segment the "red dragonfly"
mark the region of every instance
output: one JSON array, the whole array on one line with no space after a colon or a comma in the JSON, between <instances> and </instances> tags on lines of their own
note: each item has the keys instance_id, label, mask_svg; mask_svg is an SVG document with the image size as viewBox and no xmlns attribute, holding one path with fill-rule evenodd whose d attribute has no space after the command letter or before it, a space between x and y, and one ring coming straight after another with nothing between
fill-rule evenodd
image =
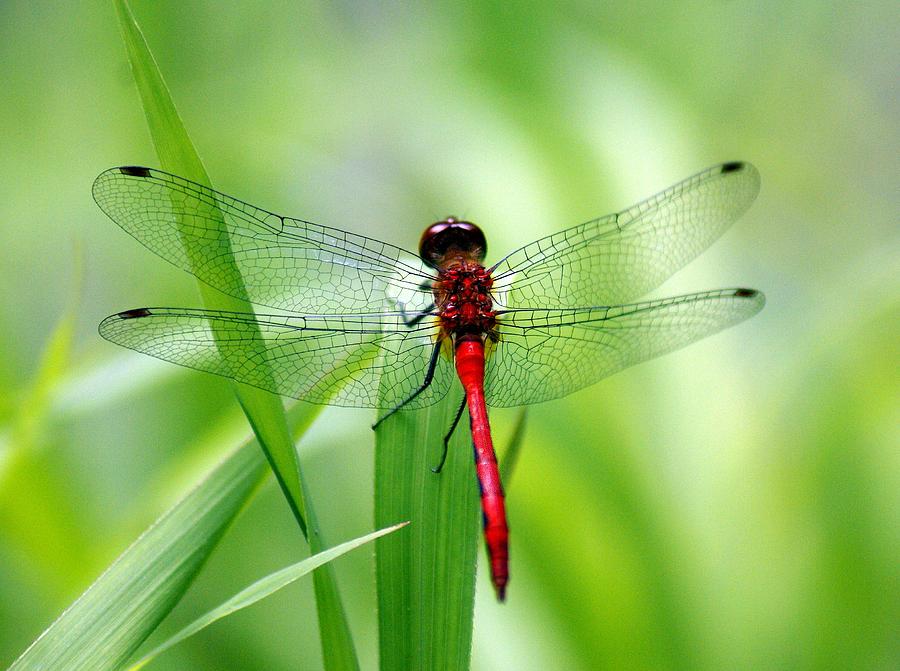
<instances>
[{"instance_id":1,"label":"red dragonfly","mask_svg":"<svg viewBox=\"0 0 900 671\"><path fill-rule=\"evenodd\" d=\"M222 292L279 311L269 314L174 308L140 308L114 314L100 323L100 334L108 340L158 358L313 403L382 409L381 422L398 410L423 408L445 397L457 376L465 393L453 426L468 405L492 583L501 602L508 582L508 533L503 494L488 422L487 406L516 406L560 398L624 368L681 347L744 320L763 308L763 293L742 287L634 303L703 251L749 207L759 190L759 174L750 163L730 162L707 169L628 209L569 228L523 246L486 268L486 238L476 225L450 217L428 227L422 237L418 254L361 235L275 214L172 174L144 167L119 167L105 171L95 181L92 194L102 211L150 250Z\"/></svg>"}]
</instances>

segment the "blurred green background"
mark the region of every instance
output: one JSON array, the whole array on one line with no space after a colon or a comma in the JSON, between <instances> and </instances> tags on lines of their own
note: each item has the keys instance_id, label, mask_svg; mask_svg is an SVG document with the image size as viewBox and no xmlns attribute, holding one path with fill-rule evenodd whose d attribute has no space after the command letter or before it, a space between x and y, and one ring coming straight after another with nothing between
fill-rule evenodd
<instances>
[{"instance_id":1,"label":"blurred green background","mask_svg":"<svg viewBox=\"0 0 900 671\"><path fill-rule=\"evenodd\" d=\"M897 669L900 610L900 394L898 388L900 105L898 101L898 20L896 3L503 3L390 3L162 2L134 1L133 7L216 188L272 210L414 247L425 224L452 213L478 221L488 232L492 258L542 235L630 205L715 162L743 158L759 167L764 185L755 206L713 248L654 294L659 296L718 287L749 286L765 290L769 305L753 320L673 355L624 372L574 396L532 408L517 473L507 488L513 545L509 604L498 606L480 570L472 667L479 669ZM121 350L98 337L95 326L107 313L147 305L199 306L195 280L149 253L101 214L89 195L93 177L114 164L157 164L110 4L5 2L0 5L0 148L0 665L8 665L137 535L249 431L226 382ZM214 626L153 663L155 669L317 669L321 663L309 580ZM328 538L352 538L372 528L372 412L328 408L300 448ZM307 552L282 496L270 481L228 535L193 589L161 630L169 632L257 577ZM371 548L338 560L337 569L364 666L374 669L377 650ZM45 355L56 324L73 305L78 312L71 343ZM516 411L493 413L499 446L511 432Z\"/></svg>"}]
</instances>

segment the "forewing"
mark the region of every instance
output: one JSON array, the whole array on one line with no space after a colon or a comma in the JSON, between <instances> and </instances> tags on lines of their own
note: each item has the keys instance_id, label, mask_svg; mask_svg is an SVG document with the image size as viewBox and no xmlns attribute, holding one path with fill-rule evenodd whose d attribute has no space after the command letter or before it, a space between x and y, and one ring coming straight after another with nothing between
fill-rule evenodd
<instances>
[{"instance_id":1,"label":"forewing","mask_svg":"<svg viewBox=\"0 0 900 671\"><path fill-rule=\"evenodd\" d=\"M550 400L570 394L622 369L675 350L747 319L763 307L765 300L762 293L748 289L728 289L687 295L661 300L610 307L566 309L513 310L499 314L499 341L493 348L486 365L485 391L487 404L495 406L514 406Z\"/></svg>"},{"instance_id":2,"label":"forewing","mask_svg":"<svg viewBox=\"0 0 900 671\"><path fill-rule=\"evenodd\" d=\"M262 305L300 313L377 312L385 310L423 310L430 304L429 273L416 255L383 242L336 229L271 213L186 179L154 169L139 167L123 167L106 170L94 181L93 196L104 213L153 252L224 293ZM241 277L234 276L231 258L240 271Z\"/></svg>"},{"instance_id":3,"label":"forewing","mask_svg":"<svg viewBox=\"0 0 900 671\"><path fill-rule=\"evenodd\" d=\"M540 239L515 251L498 263L493 270L495 298L501 306L561 308L616 304L631 301L651 291L708 247L749 207L759 191L759 174L749 163L727 163L709 169L679 183L657 195L618 213L599 218Z\"/></svg>"},{"instance_id":4,"label":"forewing","mask_svg":"<svg viewBox=\"0 0 900 671\"><path fill-rule=\"evenodd\" d=\"M159 308L144 308L112 315L101 322L99 329L102 336L115 343L172 363L226 377L279 394L315 403L357 407L395 408L423 383L434 346L435 326L423 324L409 328L400 314L289 317L274 315L257 315L218 311ZM440 356L432 384L406 407L412 409L426 406L437 401L445 395L453 378L453 371L446 358Z\"/></svg>"}]
</instances>

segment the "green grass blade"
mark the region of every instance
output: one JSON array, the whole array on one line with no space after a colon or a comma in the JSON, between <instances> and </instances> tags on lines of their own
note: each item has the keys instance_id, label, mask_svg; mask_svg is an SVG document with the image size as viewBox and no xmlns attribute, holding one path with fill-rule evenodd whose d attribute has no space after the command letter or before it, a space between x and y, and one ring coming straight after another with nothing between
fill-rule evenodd
<instances>
[{"instance_id":1,"label":"green grass blade","mask_svg":"<svg viewBox=\"0 0 900 671\"><path fill-rule=\"evenodd\" d=\"M162 167L167 170L211 187L211 181L182 122L153 56L125 0L117 0L116 6L132 72L136 83L154 145ZM238 398L269 459L292 508L305 533L306 515L294 449L289 438L280 400L273 395L242 385L234 385ZM210 308L252 312L252 306L246 301L226 296L198 281L203 301ZM243 283L237 265L223 263L223 274L230 274L229 284L242 287ZM230 241L223 221L219 229L217 242L225 252L222 257L229 258ZM193 265L201 265L205 260L196 256L196 251L187 243L185 250Z\"/></svg>"},{"instance_id":2,"label":"green grass blade","mask_svg":"<svg viewBox=\"0 0 900 671\"><path fill-rule=\"evenodd\" d=\"M194 621L140 659L137 663L130 667L130 671L136 671L144 666L158 655L217 621L233 613L256 603L311 572L315 569L350 551L385 535L393 532L409 524L404 522L371 533L353 540L345 542L271 574L255 582L220 605Z\"/></svg>"},{"instance_id":3,"label":"green grass blade","mask_svg":"<svg viewBox=\"0 0 900 671\"><path fill-rule=\"evenodd\" d=\"M476 562L480 533L478 488L474 470L471 442L464 416L450 446L447 461L440 475L430 471L439 458L443 437L450 425L456 405L445 401L421 412L399 413L379 427L376 438L375 527L380 527L408 518L411 526L406 532L376 541L376 562L381 670L388 671L416 668L467 669L470 661Z\"/></svg>"},{"instance_id":4,"label":"green grass blade","mask_svg":"<svg viewBox=\"0 0 900 671\"><path fill-rule=\"evenodd\" d=\"M24 457L36 447L49 410L53 391L61 380L69 365L75 327L81 299L81 289L83 277L82 255L79 247L75 254L76 263L70 296L66 303L66 308L51 333L43 350L36 375L24 390L13 417L8 453L0 455L0 489L3 489L5 475L18 458Z\"/></svg>"},{"instance_id":5,"label":"green grass blade","mask_svg":"<svg viewBox=\"0 0 900 671\"><path fill-rule=\"evenodd\" d=\"M256 439L248 442L223 462L199 485L140 536L23 654L11 667L10 671L57 669L95 671L121 668L181 598L224 533L269 471ZM305 430L316 414L316 409L298 404L290 413L300 431Z\"/></svg>"},{"instance_id":6,"label":"green grass blade","mask_svg":"<svg viewBox=\"0 0 900 671\"><path fill-rule=\"evenodd\" d=\"M153 140L163 168L211 187L209 178L180 118L152 54L125 0L116 0L116 6L130 62ZM235 384L236 394L301 528L306 535L312 552L316 554L328 546L320 533L310 501L304 497L303 479L294 446L289 434L280 399L273 395L248 386ZM327 565L313 575L325 666L328 670L357 669L358 663L344 612L331 567ZM211 308L249 312L253 309L247 302L222 295L198 282L205 305ZM222 249L231 249L224 224L220 232ZM232 264L233 286L242 286L239 270ZM189 246L185 248L189 256L192 252Z\"/></svg>"},{"instance_id":7,"label":"green grass blade","mask_svg":"<svg viewBox=\"0 0 900 671\"><path fill-rule=\"evenodd\" d=\"M46 341L36 372L18 394L8 421L9 432L0 437L0 534L8 533L16 548L6 547L6 551L19 551L30 557L31 569L47 589L61 588L66 582L84 580L81 569L88 562L78 543L77 532L72 523L71 498L77 494L65 471L48 467L55 455L48 447L48 438L53 432L53 404L65 375L69 372L72 346L80 305L83 274L80 248L75 255L76 262L70 295L66 307Z\"/></svg>"},{"instance_id":8,"label":"green grass blade","mask_svg":"<svg viewBox=\"0 0 900 671\"><path fill-rule=\"evenodd\" d=\"M500 461L499 467L501 475L501 481L504 485L504 489L508 491L521 449L523 443L527 419L527 406L523 406L518 412L512 435Z\"/></svg>"}]
</instances>

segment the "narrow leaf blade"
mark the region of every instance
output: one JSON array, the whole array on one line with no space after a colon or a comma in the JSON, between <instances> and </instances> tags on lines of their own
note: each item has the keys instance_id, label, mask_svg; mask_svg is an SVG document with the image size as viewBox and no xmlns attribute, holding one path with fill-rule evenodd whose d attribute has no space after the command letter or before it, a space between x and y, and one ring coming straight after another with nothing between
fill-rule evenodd
<instances>
[{"instance_id":1,"label":"narrow leaf blade","mask_svg":"<svg viewBox=\"0 0 900 671\"><path fill-rule=\"evenodd\" d=\"M464 417L450 445L447 462L439 475L430 470L438 461L444 436L451 423L456 406L445 401L424 411L399 413L380 426L376 441L375 525L379 527L405 519L411 520L408 532L376 541L376 561L380 650L380 667L383 671L416 668L466 669L469 665L474 607L475 570L479 536L479 505L470 438L464 428L468 423Z\"/></svg>"},{"instance_id":2,"label":"narrow leaf blade","mask_svg":"<svg viewBox=\"0 0 900 671\"><path fill-rule=\"evenodd\" d=\"M248 442L223 462L198 486L141 535L13 664L9 671L54 669L102 671L121 667L181 598L226 530L269 471L256 441ZM302 432L315 416L315 409L299 405L290 412Z\"/></svg>"},{"instance_id":3,"label":"narrow leaf blade","mask_svg":"<svg viewBox=\"0 0 900 671\"><path fill-rule=\"evenodd\" d=\"M167 170L211 187L209 178L183 124L153 56L125 0L116 0L116 6L131 65L157 152L163 167ZM235 392L294 514L314 554L328 546L322 537L310 501L304 497L305 488L299 462L286 424L280 398L252 387L236 384ZM328 671L357 670L359 666L343 607L331 567L327 566L313 574L324 662ZM206 307L251 312L253 307L246 301L224 296L199 282ZM226 228L222 225L219 239L223 250L231 250ZM233 286L243 286L237 266L232 261L230 271L234 279ZM231 255L224 253L221 258L226 261Z\"/></svg>"},{"instance_id":4,"label":"narrow leaf blade","mask_svg":"<svg viewBox=\"0 0 900 671\"><path fill-rule=\"evenodd\" d=\"M323 565L352 550L403 527L409 523L404 522L371 533L328 549L299 562L275 572L257 581L188 625L143 657L131 667L131 671L137 671L163 652L200 631L215 622L229 615L252 605L276 592Z\"/></svg>"},{"instance_id":5,"label":"narrow leaf blade","mask_svg":"<svg viewBox=\"0 0 900 671\"><path fill-rule=\"evenodd\" d=\"M512 435L504 452L500 464L501 480L504 484L504 489L508 492L514 471L521 449L523 443L527 419L527 406L523 406L518 413L515 422Z\"/></svg>"}]
</instances>

